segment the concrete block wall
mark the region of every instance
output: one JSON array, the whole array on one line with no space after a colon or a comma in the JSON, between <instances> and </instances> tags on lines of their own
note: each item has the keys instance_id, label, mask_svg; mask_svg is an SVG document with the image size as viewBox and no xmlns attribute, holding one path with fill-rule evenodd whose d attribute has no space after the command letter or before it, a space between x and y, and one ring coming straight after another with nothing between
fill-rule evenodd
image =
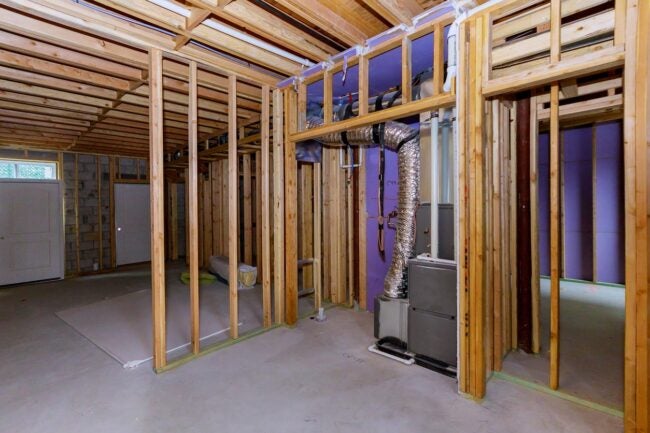
<instances>
[{"instance_id":1,"label":"concrete block wall","mask_svg":"<svg viewBox=\"0 0 650 433\"><path fill-rule=\"evenodd\" d=\"M109 198L110 188L109 158L82 154L64 154L64 163L63 172L65 187L64 205L65 209L65 264L66 274L73 274L79 272L90 272L111 267L110 230L110 202ZM101 177L101 195L99 189L99 177ZM100 243L100 229L102 234Z\"/></svg>"}]
</instances>

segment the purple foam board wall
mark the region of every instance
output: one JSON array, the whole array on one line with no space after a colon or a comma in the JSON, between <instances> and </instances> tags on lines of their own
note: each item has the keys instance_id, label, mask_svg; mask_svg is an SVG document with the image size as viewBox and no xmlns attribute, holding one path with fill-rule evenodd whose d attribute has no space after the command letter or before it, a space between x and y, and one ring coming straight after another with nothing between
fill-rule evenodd
<instances>
[{"instance_id":1,"label":"purple foam board wall","mask_svg":"<svg viewBox=\"0 0 650 433\"><path fill-rule=\"evenodd\" d=\"M401 84L401 46L369 59L368 77L369 85L369 96L372 97L384 92L390 88Z\"/></svg>"},{"instance_id":2,"label":"purple foam board wall","mask_svg":"<svg viewBox=\"0 0 650 433\"><path fill-rule=\"evenodd\" d=\"M596 162L594 169L593 164L591 127L575 128L563 132L564 155L565 233L566 277L593 280L594 236L596 243L596 282L624 283L624 206L622 146L622 128L620 122L607 122L595 126ZM549 136L547 132L539 135L539 241L540 275L550 275L549 198ZM592 205L595 211L595 228L593 224ZM595 169L595 185L591 181Z\"/></svg>"},{"instance_id":3,"label":"purple foam board wall","mask_svg":"<svg viewBox=\"0 0 650 433\"><path fill-rule=\"evenodd\" d=\"M374 311L374 298L382 293L385 277L391 262L395 231L387 227L385 219L384 226L384 237L385 255L383 260L378 249L378 232L377 217L379 213L378 208L378 185L379 149L375 147L367 149L365 162L366 166L366 184L367 238L366 254L367 258L367 310ZM397 207L398 202L397 153L387 150L385 164L384 214L386 215Z\"/></svg>"},{"instance_id":4,"label":"purple foam board wall","mask_svg":"<svg viewBox=\"0 0 650 433\"><path fill-rule=\"evenodd\" d=\"M564 192L563 196L564 206L564 243L565 277L584 280L593 280L593 199L592 176L592 126L564 130L562 134L564 158Z\"/></svg>"},{"instance_id":5,"label":"purple foam board wall","mask_svg":"<svg viewBox=\"0 0 650 433\"><path fill-rule=\"evenodd\" d=\"M540 275L550 275L550 216L549 212L550 204L550 194L549 181L550 177L549 166L549 133L541 133L538 139L538 161L539 165L538 182L538 222Z\"/></svg>"},{"instance_id":6,"label":"purple foam board wall","mask_svg":"<svg viewBox=\"0 0 650 433\"><path fill-rule=\"evenodd\" d=\"M595 200L596 208L596 231L597 281L612 283L624 283L624 205L623 200L624 194L623 187L622 134L621 121L600 124L596 126L596 196Z\"/></svg>"}]
</instances>

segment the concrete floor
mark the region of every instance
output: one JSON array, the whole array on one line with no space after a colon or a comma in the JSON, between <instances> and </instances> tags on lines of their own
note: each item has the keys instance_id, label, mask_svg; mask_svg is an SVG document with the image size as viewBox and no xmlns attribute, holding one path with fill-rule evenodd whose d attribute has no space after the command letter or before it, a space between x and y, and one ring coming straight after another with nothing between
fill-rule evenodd
<instances>
[{"instance_id":1,"label":"concrete floor","mask_svg":"<svg viewBox=\"0 0 650 433\"><path fill-rule=\"evenodd\" d=\"M430 432L495 432L621 432L623 420L498 380L490 381L487 398L480 404L457 395L455 381L416 366L407 367L368 352L367 347L372 341L372 314L340 309L329 310L326 323L304 319L294 329L280 328L203 357L168 373L156 376L147 367L128 371L54 315L56 311L120 295L135 290L128 277L118 274L0 289L0 432L128 433L133 432L283 432Z\"/></svg>"},{"instance_id":2,"label":"concrete floor","mask_svg":"<svg viewBox=\"0 0 650 433\"><path fill-rule=\"evenodd\" d=\"M624 287L597 285L584 282L560 281L560 391L619 410L623 410L624 398L624 339L625 317L625 291ZM549 351L550 317L550 280L541 279L541 305L540 324L541 350L539 355L532 355L521 352L511 352L504 361L503 372L543 385L548 386L550 358Z\"/></svg>"}]
</instances>

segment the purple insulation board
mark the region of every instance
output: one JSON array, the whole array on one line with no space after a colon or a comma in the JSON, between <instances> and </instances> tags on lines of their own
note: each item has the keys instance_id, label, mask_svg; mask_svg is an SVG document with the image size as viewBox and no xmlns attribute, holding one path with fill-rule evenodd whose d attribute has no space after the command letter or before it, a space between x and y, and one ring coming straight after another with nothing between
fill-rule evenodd
<instances>
[{"instance_id":1,"label":"purple insulation board","mask_svg":"<svg viewBox=\"0 0 650 433\"><path fill-rule=\"evenodd\" d=\"M624 209L622 135L621 121L614 121L586 127L567 129L562 132L564 167L564 187L563 191L565 228L564 236L565 258L565 277L578 279L620 284L624 283ZM538 180L539 196L539 248L540 274L549 276L550 272L550 250L549 211L550 207L549 172L549 136L547 132L539 135L539 176ZM596 273L594 277L594 260Z\"/></svg>"},{"instance_id":2,"label":"purple insulation board","mask_svg":"<svg viewBox=\"0 0 650 433\"><path fill-rule=\"evenodd\" d=\"M596 126L596 181L595 185L596 225L597 273L596 280L600 282L615 283L624 283L624 203L622 133L621 121L601 123Z\"/></svg>"},{"instance_id":3,"label":"purple insulation board","mask_svg":"<svg viewBox=\"0 0 650 433\"><path fill-rule=\"evenodd\" d=\"M385 254L383 259L380 254L378 247L378 223L377 218L379 214L378 206L379 190L378 172L379 168L379 151L377 147L367 149L365 162L366 166L366 180L367 241L366 251L367 259L367 307L371 312L374 307L374 298L382 294L384 287L384 280L391 262L395 234L395 230L386 226L386 219L384 224ZM384 216L397 208L398 200L397 153L386 149L385 167Z\"/></svg>"},{"instance_id":4,"label":"purple insulation board","mask_svg":"<svg viewBox=\"0 0 650 433\"><path fill-rule=\"evenodd\" d=\"M549 161L549 133L541 133L538 139L538 162L539 166L538 185L538 216L539 238L539 255L540 275L550 275L550 216L549 212L550 206L550 192L549 183L550 177L549 170L550 166Z\"/></svg>"},{"instance_id":5,"label":"purple insulation board","mask_svg":"<svg viewBox=\"0 0 650 433\"><path fill-rule=\"evenodd\" d=\"M583 280L593 280L593 218L592 157L592 126L578 128L566 129L562 134L564 190L562 196L564 204L564 277Z\"/></svg>"}]
</instances>

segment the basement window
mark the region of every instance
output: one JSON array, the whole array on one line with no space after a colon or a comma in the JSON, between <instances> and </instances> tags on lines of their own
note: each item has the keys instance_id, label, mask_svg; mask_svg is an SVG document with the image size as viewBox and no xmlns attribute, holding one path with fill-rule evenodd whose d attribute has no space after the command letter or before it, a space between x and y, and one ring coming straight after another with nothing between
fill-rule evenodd
<instances>
[{"instance_id":1,"label":"basement window","mask_svg":"<svg viewBox=\"0 0 650 433\"><path fill-rule=\"evenodd\" d=\"M0 179L21 179L44 180L57 180L57 162L41 162L4 160L0 160Z\"/></svg>"}]
</instances>

